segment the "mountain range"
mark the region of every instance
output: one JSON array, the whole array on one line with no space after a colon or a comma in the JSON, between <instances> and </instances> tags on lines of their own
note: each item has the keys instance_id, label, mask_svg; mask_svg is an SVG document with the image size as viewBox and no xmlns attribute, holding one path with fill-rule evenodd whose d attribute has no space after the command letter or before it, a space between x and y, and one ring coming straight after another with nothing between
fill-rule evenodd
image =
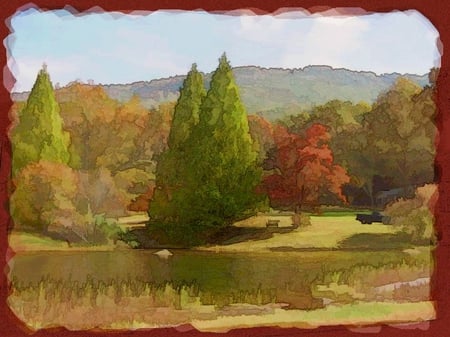
<instances>
[{"instance_id":1,"label":"mountain range","mask_svg":"<svg viewBox=\"0 0 450 337\"><path fill-rule=\"evenodd\" d=\"M374 102L379 94L387 90L399 76L404 76L422 86L429 84L428 74L422 75L407 74L403 75L396 73L378 75L372 72L343 69L337 69L327 66L309 66L299 69L264 68L253 66L234 67L233 71L240 90L241 97L249 114L258 114L272 120L282 117L287 113L309 109L313 106L323 104L330 100L337 99L357 103L362 101L370 103ZM101 84L109 96L120 101L127 101L134 95L138 95L146 107L153 108L164 102L175 101L185 76L175 76L173 77L136 82L129 84ZM28 92L12 93L13 100L18 101L26 100ZM205 75L205 86L207 87L211 77L211 72Z\"/></svg>"}]
</instances>

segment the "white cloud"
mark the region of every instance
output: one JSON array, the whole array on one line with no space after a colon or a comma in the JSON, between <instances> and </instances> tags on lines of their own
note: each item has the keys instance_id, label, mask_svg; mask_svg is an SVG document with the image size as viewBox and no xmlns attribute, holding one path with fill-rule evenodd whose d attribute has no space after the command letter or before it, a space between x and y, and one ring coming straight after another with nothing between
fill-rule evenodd
<instances>
[{"instance_id":1,"label":"white cloud","mask_svg":"<svg viewBox=\"0 0 450 337\"><path fill-rule=\"evenodd\" d=\"M265 46L272 49L278 56L279 60L271 60L286 68L294 68L314 64L325 64L337 67L351 67L351 60L348 56L363 47L365 34L369 28L369 23L361 17L331 16L308 16L303 12L296 11L272 16L268 15L260 16L247 15L239 17L239 25L232 31L237 39L242 39L258 47Z\"/></svg>"},{"instance_id":2,"label":"white cloud","mask_svg":"<svg viewBox=\"0 0 450 337\"><path fill-rule=\"evenodd\" d=\"M113 45L107 50L98 50L94 53L103 58L110 58L117 59L123 68L135 69L139 69L140 72L148 70L156 70L160 73L177 74L184 74L188 70L182 66L186 63L183 57L172 50L167 40L160 36L146 31L126 29L121 28L116 31L117 43Z\"/></svg>"},{"instance_id":3,"label":"white cloud","mask_svg":"<svg viewBox=\"0 0 450 337\"><path fill-rule=\"evenodd\" d=\"M285 35L286 27L285 21L269 15L258 16L254 15L244 15L239 18L239 25L235 26L233 32L238 38L253 42L269 44L275 44Z\"/></svg>"},{"instance_id":4,"label":"white cloud","mask_svg":"<svg viewBox=\"0 0 450 337\"><path fill-rule=\"evenodd\" d=\"M304 36L292 31L288 42L281 58L281 64L287 68L294 68L299 66L299 64L307 65L316 64L324 64L337 67L350 66L352 60L347 57L362 47L364 35L368 28L368 23L357 17L323 17L313 19L313 23L309 31Z\"/></svg>"},{"instance_id":5,"label":"white cloud","mask_svg":"<svg viewBox=\"0 0 450 337\"><path fill-rule=\"evenodd\" d=\"M9 56L7 63L8 67L12 73L16 80L13 91L18 92L29 90L33 85L40 69L42 69L43 64L46 62L53 84L60 82L64 84L75 79L72 77L74 73L79 73L83 63L84 63L83 59L77 56L72 56L64 59L59 59L52 57L48 57L40 59L29 57L24 57L19 59L15 59Z\"/></svg>"},{"instance_id":6,"label":"white cloud","mask_svg":"<svg viewBox=\"0 0 450 337\"><path fill-rule=\"evenodd\" d=\"M202 71L212 71L215 67L218 56L224 51L228 53L232 65L258 65L266 67L298 68L313 64L324 64L358 70L371 70L377 72L422 72L439 61L434 42L439 35L429 21L416 12L403 12L354 16L345 16L330 12L330 16L308 15L304 12L296 11L275 15L250 15L246 13L239 16L213 15L205 13L161 14L156 13L145 16L134 15L132 19L114 19L96 15L78 17L72 20L62 20L56 16L30 15L19 20L15 24L9 50L16 59L7 62L18 81L13 89L17 91L30 89L43 62L47 63L53 82L59 82L63 85L78 78L84 81L92 78L98 83L126 83L186 73L192 62L197 62Z\"/></svg>"}]
</instances>

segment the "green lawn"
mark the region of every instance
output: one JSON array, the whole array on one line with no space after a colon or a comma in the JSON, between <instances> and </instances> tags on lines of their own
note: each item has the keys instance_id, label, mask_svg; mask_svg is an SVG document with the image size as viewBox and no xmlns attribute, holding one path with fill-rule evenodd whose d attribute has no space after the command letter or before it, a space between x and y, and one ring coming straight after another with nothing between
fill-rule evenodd
<instances>
[{"instance_id":1,"label":"green lawn","mask_svg":"<svg viewBox=\"0 0 450 337\"><path fill-rule=\"evenodd\" d=\"M208 247L199 247L198 249L204 250L221 251L266 251L274 248L305 249L325 249L338 248L339 242L356 234L392 234L396 231L393 227L380 224L364 225L355 220L355 214L337 215L326 214L319 216L311 216L311 226L297 229L291 232L282 234L274 233L273 237L265 240L240 242L228 245ZM70 247L66 242L62 241L53 240L47 237L29 233L13 231L9 236L9 242L14 251L36 251L69 250L110 250L114 249L114 245L93 246L89 247L73 245ZM280 220L279 227L289 227L292 223L291 217L287 215L277 215L271 216L263 214L236 223L235 225L239 227L265 227L268 219ZM142 221L143 216L139 215L126 219L122 219L121 226L133 226L137 222Z\"/></svg>"},{"instance_id":2,"label":"green lawn","mask_svg":"<svg viewBox=\"0 0 450 337\"><path fill-rule=\"evenodd\" d=\"M287 247L293 249L301 249L316 248L325 249L338 248L339 242L356 234L362 233L381 234L392 234L397 230L392 227L381 224L363 225L355 219L355 214L351 215L331 216L311 216L311 226L297 229L289 233L281 234L275 233L272 238L265 240L242 242L224 246L202 247L200 249L219 251L260 251L269 250L274 248ZM267 216L263 215L247 220L247 224L253 226L265 226ZM275 216L270 218L283 220L280 223L290 222L290 216ZM240 226L243 226L241 222Z\"/></svg>"}]
</instances>

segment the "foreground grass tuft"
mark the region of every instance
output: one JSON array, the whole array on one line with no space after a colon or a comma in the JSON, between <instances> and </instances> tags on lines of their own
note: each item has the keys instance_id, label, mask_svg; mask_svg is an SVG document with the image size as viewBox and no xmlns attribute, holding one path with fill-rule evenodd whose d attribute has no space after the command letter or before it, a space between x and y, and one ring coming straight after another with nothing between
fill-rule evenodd
<instances>
[{"instance_id":1,"label":"foreground grass tuft","mask_svg":"<svg viewBox=\"0 0 450 337\"><path fill-rule=\"evenodd\" d=\"M433 303L428 301L414 303L387 303L373 302L359 303L340 306L336 306L332 305L325 308L311 311L288 310L275 309L274 313L261 316L256 315L231 317L222 316L214 320L197 320L193 321L192 325L201 331L226 332L232 329L243 328L268 326L308 328L313 328L321 326L340 325L354 326L367 325L371 325L382 322L387 323L412 323L425 321L435 319L435 311Z\"/></svg>"}]
</instances>

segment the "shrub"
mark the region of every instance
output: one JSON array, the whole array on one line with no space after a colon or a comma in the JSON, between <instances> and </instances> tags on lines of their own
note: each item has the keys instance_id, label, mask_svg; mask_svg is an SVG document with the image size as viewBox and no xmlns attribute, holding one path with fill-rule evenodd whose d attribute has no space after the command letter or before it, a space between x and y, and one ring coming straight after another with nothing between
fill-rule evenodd
<instances>
[{"instance_id":1,"label":"shrub","mask_svg":"<svg viewBox=\"0 0 450 337\"><path fill-rule=\"evenodd\" d=\"M119 233L118 239L124 242L129 246L132 248L139 248L140 246L139 239L136 235L136 234L131 231L127 230L127 231Z\"/></svg>"},{"instance_id":2,"label":"shrub","mask_svg":"<svg viewBox=\"0 0 450 337\"><path fill-rule=\"evenodd\" d=\"M104 243L117 240L120 229L116 223L106 219L104 214L94 215L111 203L117 202L117 194L108 192L115 191L109 180L105 179L89 184L92 180L87 179L87 174L76 171L64 164L41 161L27 166L19 172L14 181L16 188L10 199L10 211L16 227L21 230L37 232L54 238L72 242L97 243ZM109 176L103 174L100 178Z\"/></svg>"},{"instance_id":3,"label":"shrub","mask_svg":"<svg viewBox=\"0 0 450 337\"><path fill-rule=\"evenodd\" d=\"M422 187L417 188L414 198L410 199L401 199L387 206L385 210L385 214L390 217L392 225L399 227L404 232L410 236L412 242L418 244L426 244L435 239L433 226L434 220L433 210L437 199L437 186L433 184L429 184Z\"/></svg>"},{"instance_id":4,"label":"shrub","mask_svg":"<svg viewBox=\"0 0 450 337\"><path fill-rule=\"evenodd\" d=\"M10 202L10 209L12 217L16 226L21 229L37 231L43 233L49 231L49 226L53 225L65 228L69 228L76 224L82 215L76 210L77 188L79 181L76 171L64 164L41 161L41 162L30 164L20 171L14 182L16 188L11 197Z\"/></svg>"},{"instance_id":5,"label":"shrub","mask_svg":"<svg viewBox=\"0 0 450 337\"><path fill-rule=\"evenodd\" d=\"M295 213L292 217L292 221L295 227L306 227L311 225L310 218L310 217L308 214L304 213Z\"/></svg>"},{"instance_id":6,"label":"shrub","mask_svg":"<svg viewBox=\"0 0 450 337\"><path fill-rule=\"evenodd\" d=\"M79 190L81 195L87 200L89 200L89 204L94 214L104 214L109 217L114 217L125 216L127 203L126 196L120 192L109 170L105 168L101 168L91 171L79 171L80 183Z\"/></svg>"},{"instance_id":7,"label":"shrub","mask_svg":"<svg viewBox=\"0 0 450 337\"><path fill-rule=\"evenodd\" d=\"M111 219L107 219L104 214L94 216L94 234L91 241L94 243L107 243L116 242L121 236L123 232L115 220Z\"/></svg>"}]
</instances>

